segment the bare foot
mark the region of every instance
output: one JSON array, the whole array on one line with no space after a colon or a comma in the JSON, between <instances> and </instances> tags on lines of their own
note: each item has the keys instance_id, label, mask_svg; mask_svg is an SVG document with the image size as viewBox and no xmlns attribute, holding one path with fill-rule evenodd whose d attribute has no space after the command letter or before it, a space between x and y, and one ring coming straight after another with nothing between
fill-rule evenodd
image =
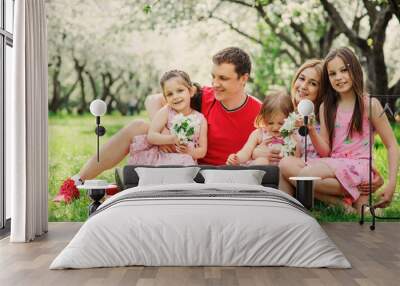
<instances>
[{"instance_id":1,"label":"bare foot","mask_svg":"<svg viewBox=\"0 0 400 286\"><path fill-rule=\"evenodd\" d=\"M360 213L356 208L352 206L347 204L343 204L344 212L346 214L356 214Z\"/></svg>"},{"instance_id":2,"label":"bare foot","mask_svg":"<svg viewBox=\"0 0 400 286\"><path fill-rule=\"evenodd\" d=\"M363 205L368 203L368 196L366 195L362 195L357 199L359 200L355 201L353 205L356 209L358 214L361 214L362 206ZM366 206L364 209L364 215L365 214L369 213L369 207L366 213L366 211L365 211L367 208Z\"/></svg>"},{"instance_id":3,"label":"bare foot","mask_svg":"<svg viewBox=\"0 0 400 286\"><path fill-rule=\"evenodd\" d=\"M383 216L384 212L382 208L374 208L374 212L376 216ZM370 209L367 205L364 209L364 215L370 215L371 213ZM361 215L361 210L359 212Z\"/></svg>"}]
</instances>

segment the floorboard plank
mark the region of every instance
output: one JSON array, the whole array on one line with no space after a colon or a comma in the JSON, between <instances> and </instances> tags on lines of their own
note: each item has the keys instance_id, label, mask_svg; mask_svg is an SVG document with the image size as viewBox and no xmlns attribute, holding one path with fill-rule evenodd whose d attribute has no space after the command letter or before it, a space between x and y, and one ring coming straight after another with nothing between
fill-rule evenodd
<instances>
[{"instance_id":1,"label":"floorboard plank","mask_svg":"<svg viewBox=\"0 0 400 286\"><path fill-rule=\"evenodd\" d=\"M356 223L328 223L321 225L329 236L346 256L352 265L352 269L316 269L281 267L142 267L144 266L50 271L48 268L51 262L68 243L81 227L82 223L50 223L48 233L31 243L10 243L8 238L0 240L0 285L5 286L30 285L69 286L86 285L125 285L148 286L179 286L183 285L206 286L224 285L235 286L298 285L312 286L317 285L357 285L366 286L377 285L392 286L399 285L400 259L400 222L379 222L375 231L370 231L368 225L361 226Z\"/></svg>"}]
</instances>

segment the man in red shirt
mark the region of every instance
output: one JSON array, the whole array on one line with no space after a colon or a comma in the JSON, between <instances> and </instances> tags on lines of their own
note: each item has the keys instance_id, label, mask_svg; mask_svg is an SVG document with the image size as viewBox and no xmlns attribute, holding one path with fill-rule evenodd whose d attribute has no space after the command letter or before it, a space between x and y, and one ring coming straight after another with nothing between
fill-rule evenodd
<instances>
[{"instance_id":1,"label":"man in red shirt","mask_svg":"<svg viewBox=\"0 0 400 286\"><path fill-rule=\"evenodd\" d=\"M245 93L245 86L249 78L251 67L251 62L247 53L236 47L230 47L219 52L213 57L212 80L212 87L203 87L194 100L194 108L202 112L206 117L208 124L208 148L206 156L199 163L204 164L221 165L225 163L229 154L235 153L241 149L254 129L254 120L261 107L261 101ZM72 179L77 186L85 180L94 178L102 172L113 167L125 158L128 153L133 136L147 133L148 123L142 120L134 120L109 139L100 149L101 162L97 162L96 156L92 157ZM150 119L166 103L162 94L148 96L145 103ZM57 198L68 197L72 188L67 186L71 185L71 180L66 180L61 187ZM159 146L164 151L172 151L172 146Z\"/></svg>"}]
</instances>

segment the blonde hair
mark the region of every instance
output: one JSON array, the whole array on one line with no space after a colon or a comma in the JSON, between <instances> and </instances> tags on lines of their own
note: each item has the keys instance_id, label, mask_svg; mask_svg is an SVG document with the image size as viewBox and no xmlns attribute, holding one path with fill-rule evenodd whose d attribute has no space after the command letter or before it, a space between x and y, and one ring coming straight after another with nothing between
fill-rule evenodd
<instances>
[{"instance_id":1,"label":"blonde hair","mask_svg":"<svg viewBox=\"0 0 400 286\"><path fill-rule=\"evenodd\" d=\"M260 111L255 120L254 124L256 128L264 127L265 125L266 118L268 118L277 112L281 112L287 117L290 113L294 111L293 104L291 98L286 90L282 88L277 88L272 90L267 93L263 103L262 104Z\"/></svg>"}]
</instances>

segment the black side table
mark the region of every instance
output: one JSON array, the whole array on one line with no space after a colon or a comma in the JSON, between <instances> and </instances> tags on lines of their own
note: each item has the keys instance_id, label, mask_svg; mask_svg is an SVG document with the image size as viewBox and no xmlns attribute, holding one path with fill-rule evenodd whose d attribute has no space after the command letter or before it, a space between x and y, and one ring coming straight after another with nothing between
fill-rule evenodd
<instances>
[{"instance_id":1,"label":"black side table","mask_svg":"<svg viewBox=\"0 0 400 286\"><path fill-rule=\"evenodd\" d=\"M314 204L314 181L322 179L319 177L291 177L288 179L295 181L296 181L296 188L295 197L298 201L304 205L304 207L310 210L313 208Z\"/></svg>"},{"instance_id":2,"label":"black side table","mask_svg":"<svg viewBox=\"0 0 400 286\"><path fill-rule=\"evenodd\" d=\"M83 189L88 191L88 194L91 199L92 199L92 203L90 204L88 208L89 210L89 216L96 211L101 204L100 200L101 201L105 195L107 187L101 186L102 187L90 186L81 185L76 187L79 189Z\"/></svg>"},{"instance_id":3,"label":"black side table","mask_svg":"<svg viewBox=\"0 0 400 286\"><path fill-rule=\"evenodd\" d=\"M98 209L97 208L101 205L101 199L104 197L106 192L105 189L89 189L88 192L89 196L93 201L89 206L89 216L94 212Z\"/></svg>"}]
</instances>

